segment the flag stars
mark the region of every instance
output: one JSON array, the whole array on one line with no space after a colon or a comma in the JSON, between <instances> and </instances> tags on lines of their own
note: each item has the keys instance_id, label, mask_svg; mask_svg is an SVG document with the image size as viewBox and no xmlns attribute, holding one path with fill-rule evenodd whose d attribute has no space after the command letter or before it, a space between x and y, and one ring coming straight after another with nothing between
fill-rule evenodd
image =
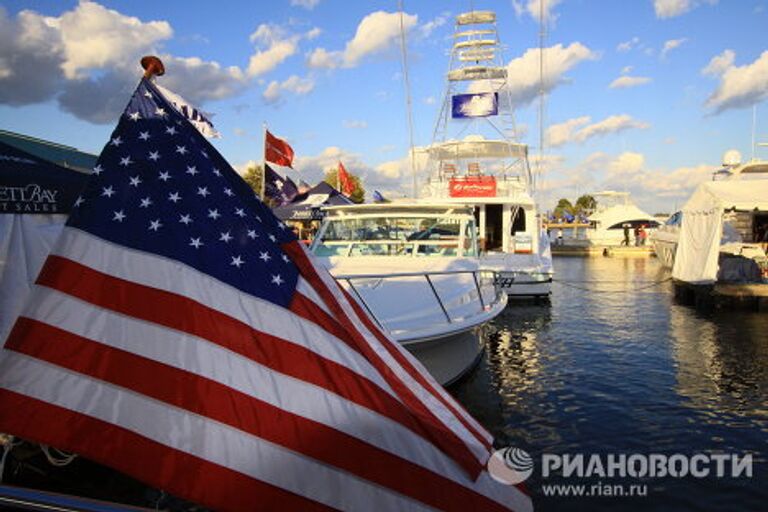
<instances>
[{"instance_id":1,"label":"flag stars","mask_svg":"<svg viewBox=\"0 0 768 512\"><path fill-rule=\"evenodd\" d=\"M138 138L143 141L145 141L149 140L150 136L149 132L147 131L143 131L139 134Z\"/></svg>"},{"instance_id":2,"label":"flag stars","mask_svg":"<svg viewBox=\"0 0 768 512\"><path fill-rule=\"evenodd\" d=\"M240 268L240 266L244 264L244 261L240 255L237 256L232 258L230 265L237 266L235 267Z\"/></svg>"},{"instance_id":3,"label":"flag stars","mask_svg":"<svg viewBox=\"0 0 768 512\"><path fill-rule=\"evenodd\" d=\"M228 196L228 197L232 197L234 195L233 191L229 188L225 188L224 190L224 194Z\"/></svg>"},{"instance_id":4,"label":"flag stars","mask_svg":"<svg viewBox=\"0 0 768 512\"><path fill-rule=\"evenodd\" d=\"M282 260L286 263L289 263L290 261L290 260L287 255L283 254L281 256Z\"/></svg>"},{"instance_id":5,"label":"flag stars","mask_svg":"<svg viewBox=\"0 0 768 512\"><path fill-rule=\"evenodd\" d=\"M120 164L121 166L125 166L126 167L133 163L129 155L122 158L121 157Z\"/></svg>"},{"instance_id":6,"label":"flag stars","mask_svg":"<svg viewBox=\"0 0 768 512\"><path fill-rule=\"evenodd\" d=\"M148 158L153 161L157 161L160 157L159 151L153 151L149 153Z\"/></svg>"},{"instance_id":7,"label":"flag stars","mask_svg":"<svg viewBox=\"0 0 768 512\"><path fill-rule=\"evenodd\" d=\"M159 174L159 179L165 182L166 182L170 179L171 179L170 173L166 171L164 171Z\"/></svg>"},{"instance_id":8,"label":"flag stars","mask_svg":"<svg viewBox=\"0 0 768 512\"><path fill-rule=\"evenodd\" d=\"M136 112L130 113L128 116L130 119L131 120L135 122L139 120L141 117L139 112L137 110Z\"/></svg>"},{"instance_id":9,"label":"flag stars","mask_svg":"<svg viewBox=\"0 0 768 512\"><path fill-rule=\"evenodd\" d=\"M197 194L203 197L207 197L210 194L207 188L208 187L198 187L197 192Z\"/></svg>"},{"instance_id":10,"label":"flag stars","mask_svg":"<svg viewBox=\"0 0 768 512\"><path fill-rule=\"evenodd\" d=\"M185 146L176 146L176 153L178 153L182 155L184 155L189 152L188 151Z\"/></svg>"},{"instance_id":11,"label":"flag stars","mask_svg":"<svg viewBox=\"0 0 768 512\"><path fill-rule=\"evenodd\" d=\"M257 234L255 230L248 230L247 233L247 237L252 239L256 239L259 235Z\"/></svg>"},{"instance_id":12,"label":"flag stars","mask_svg":"<svg viewBox=\"0 0 768 512\"><path fill-rule=\"evenodd\" d=\"M191 215L187 214L183 214L185 215L180 215L180 217L179 222L188 225L193 222Z\"/></svg>"},{"instance_id":13,"label":"flag stars","mask_svg":"<svg viewBox=\"0 0 768 512\"><path fill-rule=\"evenodd\" d=\"M221 215L219 213L217 209L210 210L209 208L208 213L208 217L214 219L214 220L218 219Z\"/></svg>"},{"instance_id":14,"label":"flag stars","mask_svg":"<svg viewBox=\"0 0 768 512\"><path fill-rule=\"evenodd\" d=\"M225 242L225 243L229 243L233 238L230 233L231 232L223 232L219 234L221 235L220 236L219 240Z\"/></svg>"},{"instance_id":15,"label":"flag stars","mask_svg":"<svg viewBox=\"0 0 768 512\"><path fill-rule=\"evenodd\" d=\"M263 260L265 263L271 260L271 256L267 253L269 252L260 252L259 259Z\"/></svg>"},{"instance_id":16,"label":"flag stars","mask_svg":"<svg viewBox=\"0 0 768 512\"><path fill-rule=\"evenodd\" d=\"M235 214L242 218L246 216L246 215L245 211L241 208L236 208L235 210Z\"/></svg>"},{"instance_id":17,"label":"flag stars","mask_svg":"<svg viewBox=\"0 0 768 512\"><path fill-rule=\"evenodd\" d=\"M151 93L149 91L145 91L144 94L144 96L151 99L153 97Z\"/></svg>"},{"instance_id":18,"label":"flag stars","mask_svg":"<svg viewBox=\"0 0 768 512\"><path fill-rule=\"evenodd\" d=\"M115 192L112 186L107 186L109 187L103 187L101 196L111 198L115 193Z\"/></svg>"},{"instance_id":19,"label":"flag stars","mask_svg":"<svg viewBox=\"0 0 768 512\"><path fill-rule=\"evenodd\" d=\"M191 175L193 176L199 173L196 168L195 166L188 166L186 172L186 173Z\"/></svg>"},{"instance_id":20,"label":"flag stars","mask_svg":"<svg viewBox=\"0 0 768 512\"><path fill-rule=\"evenodd\" d=\"M121 137L119 136L118 136L110 140L110 145L112 145L116 147L119 147L123 142Z\"/></svg>"},{"instance_id":21,"label":"flag stars","mask_svg":"<svg viewBox=\"0 0 768 512\"><path fill-rule=\"evenodd\" d=\"M209 159L209 156L205 150L200 150L201 155L205 158L208 159Z\"/></svg>"},{"instance_id":22,"label":"flag stars","mask_svg":"<svg viewBox=\"0 0 768 512\"><path fill-rule=\"evenodd\" d=\"M160 222L160 219L156 219L152 221L151 220L148 230L156 232L164 225Z\"/></svg>"},{"instance_id":23,"label":"flag stars","mask_svg":"<svg viewBox=\"0 0 768 512\"><path fill-rule=\"evenodd\" d=\"M126 217L126 216L123 210L118 210L120 211L114 211L113 213L114 215L112 220L114 221L123 222L123 221Z\"/></svg>"},{"instance_id":24,"label":"flag stars","mask_svg":"<svg viewBox=\"0 0 768 512\"><path fill-rule=\"evenodd\" d=\"M131 177L129 180L130 185L136 187L138 187L139 184L143 182L142 181L138 175L137 176Z\"/></svg>"},{"instance_id":25,"label":"flag stars","mask_svg":"<svg viewBox=\"0 0 768 512\"><path fill-rule=\"evenodd\" d=\"M198 238L191 238L190 241L189 245L195 248L195 249L199 249L204 243L202 242L200 237L196 237Z\"/></svg>"},{"instance_id":26,"label":"flag stars","mask_svg":"<svg viewBox=\"0 0 768 512\"><path fill-rule=\"evenodd\" d=\"M176 128L173 126L167 126L165 130L165 133L169 135L175 135L177 132Z\"/></svg>"},{"instance_id":27,"label":"flag stars","mask_svg":"<svg viewBox=\"0 0 768 512\"><path fill-rule=\"evenodd\" d=\"M271 234L269 234L268 237L272 242L276 242L276 240L277 240L275 236Z\"/></svg>"},{"instance_id":28,"label":"flag stars","mask_svg":"<svg viewBox=\"0 0 768 512\"><path fill-rule=\"evenodd\" d=\"M149 196L145 198L141 199L140 203L140 207L142 208L146 208L153 204Z\"/></svg>"},{"instance_id":29,"label":"flag stars","mask_svg":"<svg viewBox=\"0 0 768 512\"><path fill-rule=\"evenodd\" d=\"M158 107L155 112L155 116L156 115L160 117L164 117L167 115L164 109L160 107Z\"/></svg>"},{"instance_id":30,"label":"flag stars","mask_svg":"<svg viewBox=\"0 0 768 512\"><path fill-rule=\"evenodd\" d=\"M276 275L272 275L272 277L271 282L276 285L279 286L284 283L284 281L279 273Z\"/></svg>"},{"instance_id":31,"label":"flag stars","mask_svg":"<svg viewBox=\"0 0 768 512\"><path fill-rule=\"evenodd\" d=\"M74 208L75 206L76 208L83 204L86 201L81 197L83 196L78 196L74 204Z\"/></svg>"},{"instance_id":32,"label":"flag stars","mask_svg":"<svg viewBox=\"0 0 768 512\"><path fill-rule=\"evenodd\" d=\"M92 171L94 175L99 176L103 171L103 169L101 165L96 165L93 169Z\"/></svg>"},{"instance_id":33,"label":"flag stars","mask_svg":"<svg viewBox=\"0 0 768 512\"><path fill-rule=\"evenodd\" d=\"M169 195L168 200L173 202L176 203L181 200L181 197L179 193L178 192L174 192L170 194Z\"/></svg>"},{"instance_id":34,"label":"flag stars","mask_svg":"<svg viewBox=\"0 0 768 512\"><path fill-rule=\"evenodd\" d=\"M213 168L212 172L218 177L221 177L222 175L219 169L217 168Z\"/></svg>"}]
</instances>

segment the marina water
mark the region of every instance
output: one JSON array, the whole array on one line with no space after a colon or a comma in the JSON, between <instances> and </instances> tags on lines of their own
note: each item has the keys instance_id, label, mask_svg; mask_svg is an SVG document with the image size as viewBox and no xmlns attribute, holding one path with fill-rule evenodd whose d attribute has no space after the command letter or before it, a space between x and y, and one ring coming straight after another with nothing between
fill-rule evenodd
<instances>
[{"instance_id":1,"label":"marina water","mask_svg":"<svg viewBox=\"0 0 768 512\"><path fill-rule=\"evenodd\" d=\"M768 319L766 313L724 311L705 314L675 302L670 276L655 259L559 258L555 260L556 279L550 306L511 304L490 326L486 355L475 373L452 391L479 420L491 429L501 445L524 449L534 462L534 471L524 484L533 495L535 510L764 510L768 499ZM611 457L659 454L684 456L721 454L752 455L752 477L715 477L602 477L599 473L581 478L554 473L543 479L541 464L544 454L597 456L605 463ZM646 485L644 496L615 496L617 492L629 493L632 486ZM557 485L574 488L552 490ZM545 496L556 492L573 494ZM593 495L573 497L579 492Z\"/></svg>"}]
</instances>

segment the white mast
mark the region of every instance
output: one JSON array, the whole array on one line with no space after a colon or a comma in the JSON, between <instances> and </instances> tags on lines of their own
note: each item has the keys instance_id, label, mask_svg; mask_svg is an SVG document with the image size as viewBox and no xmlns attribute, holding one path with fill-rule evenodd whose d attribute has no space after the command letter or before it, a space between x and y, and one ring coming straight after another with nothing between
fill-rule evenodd
<instances>
[{"instance_id":1,"label":"white mast","mask_svg":"<svg viewBox=\"0 0 768 512\"><path fill-rule=\"evenodd\" d=\"M409 151L411 164L412 180L412 197L417 198L417 174L415 160L413 134L412 105L407 60L407 52L406 37L404 23L403 1L398 0L401 42L402 67L404 82L407 111L407 120L409 136Z\"/></svg>"}]
</instances>

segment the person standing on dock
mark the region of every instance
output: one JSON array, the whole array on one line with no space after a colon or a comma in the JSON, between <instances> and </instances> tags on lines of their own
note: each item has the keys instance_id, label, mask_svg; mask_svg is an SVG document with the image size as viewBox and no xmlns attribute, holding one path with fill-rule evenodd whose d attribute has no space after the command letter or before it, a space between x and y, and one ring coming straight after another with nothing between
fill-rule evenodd
<instances>
[{"instance_id":1,"label":"person standing on dock","mask_svg":"<svg viewBox=\"0 0 768 512\"><path fill-rule=\"evenodd\" d=\"M628 247L630 243L629 232L630 224L626 223L623 226L624 239L622 243L622 245Z\"/></svg>"}]
</instances>

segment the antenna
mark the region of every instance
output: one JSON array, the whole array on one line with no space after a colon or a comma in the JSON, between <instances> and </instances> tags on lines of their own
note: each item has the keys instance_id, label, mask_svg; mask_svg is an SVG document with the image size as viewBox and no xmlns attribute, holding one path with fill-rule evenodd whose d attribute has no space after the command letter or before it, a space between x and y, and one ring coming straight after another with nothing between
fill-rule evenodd
<instances>
[{"instance_id":1,"label":"antenna","mask_svg":"<svg viewBox=\"0 0 768 512\"><path fill-rule=\"evenodd\" d=\"M407 111L407 118L409 137L409 151L411 163L412 179L412 195L414 199L417 197L417 183L413 134L412 105L407 60L406 37L405 32L404 21L403 2L400 0L398 2L401 40L402 69L403 73Z\"/></svg>"},{"instance_id":2,"label":"antenna","mask_svg":"<svg viewBox=\"0 0 768 512\"><path fill-rule=\"evenodd\" d=\"M546 35L546 18L545 0L540 0L539 7L539 22L540 26L539 35L539 105L538 112L539 134L539 156L537 166L536 175L532 187L535 191L536 182L536 178L541 179L542 175L545 138L545 97L544 74L544 50Z\"/></svg>"}]
</instances>

